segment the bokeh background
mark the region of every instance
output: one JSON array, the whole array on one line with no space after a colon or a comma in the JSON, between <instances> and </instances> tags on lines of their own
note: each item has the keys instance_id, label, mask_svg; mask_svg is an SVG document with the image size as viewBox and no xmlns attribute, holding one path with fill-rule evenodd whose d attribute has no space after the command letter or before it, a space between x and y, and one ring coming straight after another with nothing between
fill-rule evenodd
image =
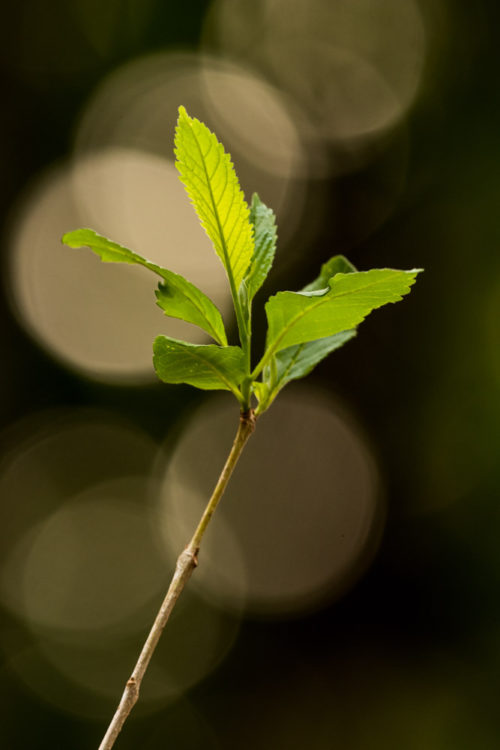
<instances>
[{"instance_id":1,"label":"bokeh background","mask_svg":"<svg viewBox=\"0 0 500 750\"><path fill-rule=\"evenodd\" d=\"M253 748L487 750L499 745L500 595L500 219L500 116L498 27L500 10L495 0L195 0L185 4L159 0L21 0L1 14L0 198L2 267L0 405L0 601L1 613L0 746L6 750L97 747L167 585L176 555L186 541L230 445L238 414L233 398L157 383L151 369L151 341L160 332L196 341L197 332L165 318L154 304L155 281L144 269L104 265L87 251L62 248L58 239L65 231L88 225L189 278L216 300L235 336L224 275L189 206L174 170L171 144L179 104L213 128L231 153L247 196L255 191L277 211L280 241L275 266L255 304L256 346L264 339L263 301L278 289L299 289L333 253L343 252L359 267L426 268L407 300L373 314L352 342L320 365L304 384L290 385L260 424L206 539L199 569L182 597L147 676L140 704L116 745L123 749Z\"/></svg>"}]
</instances>

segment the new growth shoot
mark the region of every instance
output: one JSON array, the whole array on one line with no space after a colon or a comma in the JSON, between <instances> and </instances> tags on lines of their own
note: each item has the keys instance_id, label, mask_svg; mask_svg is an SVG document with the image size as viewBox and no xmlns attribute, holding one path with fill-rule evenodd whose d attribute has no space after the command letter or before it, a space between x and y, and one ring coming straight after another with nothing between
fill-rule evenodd
<instances>
[{"instance_id":1,"label":"new growth shoot","mask_svg":"<svg viewBox=\"0 0 500 750\"><path fill-rule=\"evenodd\" d=\"M239 332L239 345L229 345L223 319L215 304L199 289L185 278L150 261L135 252L89 229L79 229L65 234L61 241L71 247L88 247L104 261L142 265L157 275L156 303L167 316L184 320L200 328L210 336L214 343L200 345L162 335L157 336L153 345L153 364L158 377L167 384L186 383L202 390L228 390L238 399L240 419L234 443L216 486L192 539L179 556L171 584L99 750L110 750L138 697L140 685L154 650L175 603L196 565L202 538L244 446L254 429L257 417L269 408L278 394L290 381L306 376L324 358L356 335L357 326L374 310L386 304L399 301L408 293L420 270L373 269L359 272L344 256L336 255L323 264L316 278L298 291L282 291L271 296L265 304L268 327L264 350L256 363L251 360L252 310L254 299L272 268L277 242L277 230L274 212L254 194L249 206L246 202L230 157L214 133L180 106L175 138L176 167L201 223L226 271Z\"/></svg>"}]
</instances>

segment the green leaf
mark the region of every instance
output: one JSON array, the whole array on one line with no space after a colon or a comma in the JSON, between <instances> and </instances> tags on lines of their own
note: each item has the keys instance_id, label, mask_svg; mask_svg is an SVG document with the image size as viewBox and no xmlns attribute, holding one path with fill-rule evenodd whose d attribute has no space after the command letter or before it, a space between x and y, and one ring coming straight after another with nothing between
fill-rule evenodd
<instances>
[{"instance_id":1,"label":"green leaf","mask_svg":"<svg viewBox=\"0 0 500 750\"><path fill-rule=\"evenodd\" d=\"M320 274L315 280L303 288L301 291L314 291L328 288L329 281L336 273L343 273L345 274L357 272L357 270L343 254L334 256L321 266Z\"/></svg>"},{"instance_id":2,"label":"green leaf","mask_svg":"<svg viewBox=\"0 0 500 750\"><path fill-rule=\"evenodd\" d=\"M231 159L213 133L200 121L189 116L184 108L180 106L175 138L176 165L181 179L194 206L202 224L226 270L234 299L251 261L254 247L252 226L249 219L249 209L242 192Z\"/></svg>"},{"instance_id":3,"label":"green leaf","mask_svg":"<svg viewBox=\"0 0 500 750\"><path fill-rule=\"evenodd\" d=\"M276 221L274 212L261 201L258 195L254 192L250 213L250 221L254 228L255 246L252 261L246 273L245 279L249 301L253 298L264 282L272 266L276 249L277 237Z\"/></svg>"},{"instance_id":4,"label":"green leaf","mask_svg":"<svg viewBox=\"0 0 500 750\"><path fill-rule=\"evenodd\" d=\"M232 391L240 401L241 395L238 386L245 376L244 365L244 354L240 347L233 346L223 347L215 345L195 345L164 336L159 336L154 340L153 350L154 354L153 361L156 373L161 380L167 383L186 383L204 390L222 389Z\"/></svg>"},{"instance_id":5,"label":"green leaf","mask_svg":"<svg viewBox=\"0 0 500 750\"><path fill-rule=\"evenodd\" d=\"M220 312L211 300L200 290L181 276L151 262L125 247L104 237L89 229L79 229L64 235L62 239L63 243L71 247L87 246L105 262L118 262L141 265L149 269L162 278L163 282L156 291L157 303L166 315L186 321L203 329L218 342L225 346L227 342L224 326Z\"/></svg>"},{"instance_id":6,"label":"green leaf","mask_svg":"<svg viewBox=\"0 0 500 750\"><path fill-rule=\"evenodd\" d=\"M159 266L149 261L127 248L117 243L110 240L91 229L82 228L66 233L62 238L62 242L68 246L74 248L78 248L84 246L88 247L96 254L100 257L103 262L118 262L142 265L161 275L163 269Z\"/></svg>"},{"instance_id":7,"label":"green leaf","mask_svg":"<svg viewBox=\"0 0 500 750\"><path fill-rule=\"evenodd\" d=\"M168 271L164 273L165 283L160 283L156 291L157 303L167 316L178 318L196 325L204 330L223 346L227 345L227 338L220 312L211 300L200 290L181 276Z\"/></svg>"},{"instance_id":8,"label":"green leaf","mask_svg":"<svg viewBox=\"0 0 500 750\"><path fill-rule=\"evenodd\" d=\"M300 292L281 292L270 298L266 305L266 312L269 324L266 353L254 372L254 378L275 353L288 347L326 337L354 328L373 310L388 303L401 300L403 295L409 292L419 270L401 271L390 269L374 269L369 271L345 274L337 273L329 282L329 288L325 290Z\"/></svg>"},{"instance_id":9,"label":"green leaf","mask_svg":"<svg viewBox=\"0 0 500 750\"><path fill-rule=\"evenodd\" d=\"M263 372L263 384L266 388L256 389L256 394L260 402L259 411L267 409L283 387L292 380L301 378L309 374L320 361L356 335L356 330L348 330L323 338L296 345L280 351L271 357ZM322 265L319 276L312 282L301 290L302 292L322 289L328 285L328 281L337 273L356 273L356 269L343 255L336 255Z\"/></svg>"},{"instance_id":10,"label":"green leaf","mask_svg":"<svg viewBox=\"0 0 500 750\"><path fill-rule=\"evenodd\" d=\"M271 368L265 368L264 375L264 380L269 382L275 395L289 382L294 379L298 379L308 375L319 362L356 335L356 330L347 330L327 337L293 346L278 352L275 356L275 362L274 375L271 374Z\"/></svg>"}]
</instances>

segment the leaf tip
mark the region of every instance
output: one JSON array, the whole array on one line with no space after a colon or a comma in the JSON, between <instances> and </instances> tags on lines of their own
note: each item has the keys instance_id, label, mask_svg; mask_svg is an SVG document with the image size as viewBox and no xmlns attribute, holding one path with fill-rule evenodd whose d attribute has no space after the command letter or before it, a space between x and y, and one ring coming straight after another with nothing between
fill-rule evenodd
<instances>
[{"instance_id":1,"label":"leaf tip","mask_svg":"<svg viewBox=\"0 0 500 750\"><path fill-rule=\"evenodd\" d=\"M412 287L415 283L417 279L418 275L424 272L424 268L414 268L407 271L405 272L407 273L409 277L408 284L409 287Z\"/></svg>"},{"instance_id":2,"label":"leaf tip","mask_svg":"<svg viewBox=\"0 0 500 750\"><path fill-rule=\"evenodd\" d=\"M78 229L65 233L61 238L61 243L69 247L74 248L78 248L83 246L82 233L86 230Z\"/></svg>"}]
</instances>

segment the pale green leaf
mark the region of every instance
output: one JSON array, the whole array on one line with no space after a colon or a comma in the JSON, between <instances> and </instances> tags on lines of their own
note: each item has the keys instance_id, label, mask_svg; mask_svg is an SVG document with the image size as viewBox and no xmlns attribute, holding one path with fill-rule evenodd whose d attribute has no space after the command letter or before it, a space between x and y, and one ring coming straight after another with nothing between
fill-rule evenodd
<instances>
[{"instance_id":1,"label":"pale green leaf","mask_svg":"<svg viewBox=\"0 0 500 750\"><path fill-rule=\"evenodd\" d=\"M249 209L242 192L231 159L213 133L200 121L189 116L184 107L180 107L175 139L176 164L180 177L195 208L201 222L227 272L234 298L251 261L254 247L252 226L249 219Z\"/></svg>"},{"instance_id":2,"label":"pale green leaf","mask_svg":"<svg viewBox=\"0 0 500 750\"><path fill-rule=\"evenodd\" d=\"M161 277L163 281L156 292L157 303L165 313L170 317L181 319L200 327L222 345L227 345L227 339L221 315L214 303L200 290L181 276L153 263L127 248L102 236L89 229L80 229L63 235L62 242L71 247L87 246L105 262L117 262L142 265Z\"/></svg>"},{"instance_id":3,"label":"pale green leaf","mask_svg":"<svg viewBox=\"0 0 500 750\"><path fill-rule=\"evenodd\" d=\"M370 271L346 274L338 273L331 279L327 290L300 292L281 292L270 298L266 305L266 312L269 326L266 352L258 367L257 372L277 352L288 347L326 337L354 328L373 310L391 302L396 302L409 292L419 270L401 271L390 269L375 269Z\"/></svg>"},{"instance_id":4,"label":"pale green leaf","mask_svg":"<svg viewBox=\"0 0 500 750\"><path fill-rule=\"evenodd\" d=\"M195 345L164 336L159 336L154 341L153 350L154 354L153 361L156 373L161 380L167 383L186 383L204 390L231 390L238 398L242 398L238 388L245 375L243 352L240 347L232 346L222 347L215 345Z\"/></svg>"},{"instance_id":5,"label":"pale green leaf","mask_svg":"<svg viewBox=\"0 0 500 750\"><path fill-rule=\"evenodd\" d=\"M276 221L274 212L261 201L256 192L252 198L250 214L250 221L254 228L255 247L251 264L246 273L245 279L249 301L253 298L264 282L272 266L276 249L277 237Z\"/></svg>"},{"instance_id":6,"label":"pale green leaf","mask_svg":"<svg viewBox=\"0 0 500 750\"><path fill-rule=\"evenodd\" d=\"M357 270L344 255L336 255L331 258L321 266L320 273L316 279L301 290L302 292L310 291L314 291L328 288L330 279L337 273L342 273L346 274L356 272Z\"/></svg>"}]
</instances>

